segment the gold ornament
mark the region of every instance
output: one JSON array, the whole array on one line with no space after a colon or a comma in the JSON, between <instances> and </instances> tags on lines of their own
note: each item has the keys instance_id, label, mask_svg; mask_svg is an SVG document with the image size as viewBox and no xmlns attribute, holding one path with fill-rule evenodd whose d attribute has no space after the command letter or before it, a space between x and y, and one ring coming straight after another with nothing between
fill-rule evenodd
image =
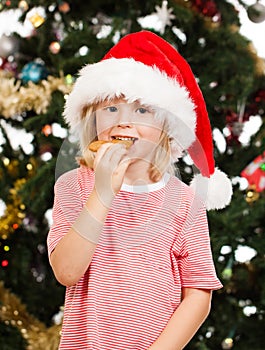
<instances>
[{"instance_id":1,"label":"gold ornament","mask_svg":"<svg viewBox=\"0 0 265 350\"><path fill-rule=\"evenodd\" d=\"M15 232L20 226L22 222L25 217L25 212L24 212L26 208L21 199L19 195L19 192L26 182L26 178L22 178L15 181L14 187L10 189L10 202L6 206L4 214L1 218L0 223L0 238L6 240L10 234Z\"/></svg>"},{"instance_id":2,"label":"gold ornament","mask_svg":"<svg viewBox=\"0 0 265 350\"><path fill-rule=\"evenodd\" d=\"M39 27L45 22L45 18L37 13L34 14L30 17L29 18L30 21L34 27L34 28L38 28Z\"/></svg>"},{"instance_id":3,"label":"gold ornament","mask_svg":"<svg viewBox=\"0 0 265 350\"><path fill-rule=\"evenodd\" d=\"M61 325L54 325L48 328L41 322L37 319L28 313L24 304L20 300L20 299L3 286L3 282L0 282L0 320L6 323L6 324L10 324L18 328L22 336L28 343L27 350L57 350L59 345Z\"/></svg>"},{"instance_id":4,"label":"gold ornament","mask_svg":"<svg viewBox=\"0 0 265 350\"><path fill-rule=\"evenodd\" d=\"M246 194L245 199L247 203L251 204L257 200L259 199L260 195L256 190L256 189L255 185L251 185L253 186L249 186L249 188L247 190Z\"/></svg>"},{"instance_id":5,"label":"gold ornament","mask_svg":"<svg viewBox=\"0 0 265 350\"><path fill-rule=\"evenodd\" d=\"M38 114L46 113L49 106L52 94L55 91L59 91L66 95L70 93L73 84L69 84L69 79L67 79L63 76L59 77L48 76L47 80L43 80L36 84L30 81L26 86L22 86L21 81L17 80L13 77L7 76L4 72L0 71L0 114L7 118L8 118L26 111L34 111Z\"/></svg>"}]
</instances>

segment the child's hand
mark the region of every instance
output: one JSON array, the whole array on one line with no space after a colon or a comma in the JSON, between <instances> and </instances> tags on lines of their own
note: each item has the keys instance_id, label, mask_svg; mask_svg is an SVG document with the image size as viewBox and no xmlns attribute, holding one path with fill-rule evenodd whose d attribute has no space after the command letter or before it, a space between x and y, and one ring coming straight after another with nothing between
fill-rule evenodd
<instances>
[{"instance_id":1,"label":"child's hand","mask_svg":"<svg viewBox=\"0 0 265 350\"><path fill-rule=\"evenodd\" d=\"M126 171L130 163L130 159L126 158L127 151L126 147L122 144L118 144L106 143L101 146L96 155L94 163L95 179L95 189L101 200L105 206L110 206L111 203L115 196L119 191L121 187L124 177Z\"/></svg>"}]
</instances>

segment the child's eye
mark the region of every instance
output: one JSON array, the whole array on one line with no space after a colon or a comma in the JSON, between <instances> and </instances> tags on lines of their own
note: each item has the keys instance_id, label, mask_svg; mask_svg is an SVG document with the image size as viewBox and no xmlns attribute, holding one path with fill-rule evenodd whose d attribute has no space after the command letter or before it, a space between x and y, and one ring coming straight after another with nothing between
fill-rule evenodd
<instances>
[{"instance_id":1,"label":"child's eye","mask_svg":"<svg viewBox=\"0 0 265 350\"><path fill-rule=\"evenodd\" d=\"M113 106L109 106L104 109L107 110L111 112L116 112L117 111L117 107Z\"/></svg>"},{"instance_id":2,"label":"child's eye","mask_svg":"<svg viewBox=\"0 0 265 350\"><path fill-rule=\"evenodd\" d=\"M141 113L139 114L144 114L149 112L150 111L146 108L142 107L139 108L135 111Z\"/></svg>"}]
</instances>

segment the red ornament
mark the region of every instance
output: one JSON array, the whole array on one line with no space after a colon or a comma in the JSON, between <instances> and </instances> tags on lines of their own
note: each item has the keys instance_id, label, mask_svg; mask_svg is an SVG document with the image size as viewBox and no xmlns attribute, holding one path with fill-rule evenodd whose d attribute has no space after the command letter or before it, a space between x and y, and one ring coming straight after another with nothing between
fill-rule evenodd
<instances>
[{"instance_id":1,"label":"red ornament","mask_svg":"<svg viewBox=\"0 0 265 350\"><path fill-rule=\"evenodd\" d=\"M3 260L1 263L2 267L7 267L9 263L8 260Z\"/></svg>"},{"instance_id":2,"label":"red ornament","mask_svg":"<svg viewBox=\"0 0 265 350\"><path fill-rule=\"evenodd\" d=\"M14 74L12 75L16 75L17 73L17 64L15 62L11 62L6 58L0 58L0 70L4 70L5 71Z\"/></svg>"},{"instance_id":3,"label":"red ornament","mask_svg":"<svg viewBox=\"0 0 265 350\"><path fill-rule=\"evenodd\" d=\"M194 7L200 12L204 15L209 17L220 16L220 14L217 8L215 1L211 0L193 0Z\"/></svg>"},{"instance_id":4,"label":"red ornament","mask_svg":"<svg viewBox=\"0 0 265 350\"><path fill-rule=\"evenodd\" d=\"M243 130L244 122L240 120L238 114L232 111L228 111L226 116L226 120L227 124L226 126L228 129L230 133L226 138L227 144L230 145L241 145L239 138Z\"/></svg>"},{"instance_id":5,"label":"red ornament","mask_svg":"<svg viewBox=\"0 0 265 350\"><path fill-rule=\"evenodd\" d=\"M265 160L265 150L262 154L257 157L241 172L241 176L247 179L250 186L255 186L255 190L258 192L261 192L265 190L265 166L264 168Z\"/></svg>"}]
</instances>

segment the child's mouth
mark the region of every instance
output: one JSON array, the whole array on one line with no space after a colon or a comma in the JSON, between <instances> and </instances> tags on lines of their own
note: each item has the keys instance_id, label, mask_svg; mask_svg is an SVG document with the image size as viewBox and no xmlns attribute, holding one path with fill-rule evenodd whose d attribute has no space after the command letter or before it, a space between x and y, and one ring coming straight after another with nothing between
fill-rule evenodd
<instances>
[{"instance_id":1,"label":"child's mouth","mask_svg":"<svg viewBox=\"0 0 265 350\"><path fill-rule=\"evenodd\" d=\"M115 140L130 141L134 142L133 143L138 140L138 138L126 136L112 136L112 139Z\"/></svg>"}]
</instances>

